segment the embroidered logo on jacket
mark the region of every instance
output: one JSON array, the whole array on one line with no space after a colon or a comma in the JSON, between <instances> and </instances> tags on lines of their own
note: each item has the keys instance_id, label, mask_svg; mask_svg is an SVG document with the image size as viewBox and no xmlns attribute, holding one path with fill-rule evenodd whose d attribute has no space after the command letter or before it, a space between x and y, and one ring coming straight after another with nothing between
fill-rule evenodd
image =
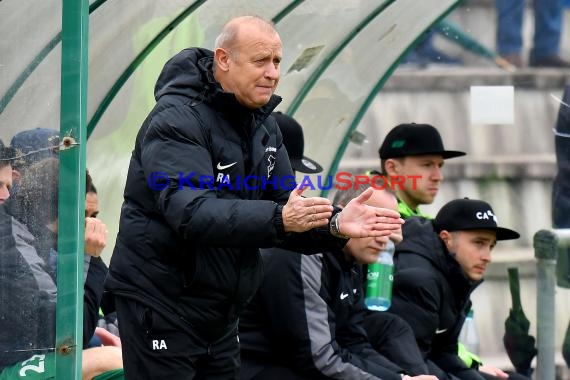
<instances>
[{"instance_id":1,"label":"embroidered logo on jacket","mask_svg":"<svg viewBox=\"0 0 570 380\"><path fill-rule=\"evenodd\" d=\"M231 164L222 165L222 164L220 161L216 166L218 170L224 170L231 167L237 163L238 162L229 163Z\"/></svg>"},{"instance_id":2,"label":"embroidered logo on jacket","mask_svg":"<svg viewBox=\"0 0 570 380\"><path fill-rule=\"evenodd\" d=\"M267 159L268 161L267 173L267 178L269 178L270 177L273 170L274 170L275 164L275 156L271 155L269 155Z\"/></svg>"}]
</instances>

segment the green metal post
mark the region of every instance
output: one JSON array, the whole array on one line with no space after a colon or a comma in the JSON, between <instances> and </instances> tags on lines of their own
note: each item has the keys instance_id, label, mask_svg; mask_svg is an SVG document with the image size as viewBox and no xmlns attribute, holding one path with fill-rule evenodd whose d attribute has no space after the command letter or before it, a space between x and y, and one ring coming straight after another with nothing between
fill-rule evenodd
<instances>
[{"instance_id":1,"label":"green metal post","mask_svg":"<svg viewBox=\"0 0 570 380\"><path fill-rule=\"evenodd\" d=\"M81 379L81 366L83 311L83 273L85 186L86 160L86 133L88 58L88 21L89 5L87 0L63 0L62 21L61 95L60 128L62 147L60 154L58 248L58 288L56 334L56 379Z\"/></svg>"},{"instance_id":2,"label":"green metal post","mask_svg":"<svg viewBox=\"0 0 570 380\"><path fill-rule=\"evenodd\" d=\"M548 230L540 230L534 234L534 245L535 257L537 261L537 366L536 379L555 379L555 313L556 261L558 246L558 238L556 234Z\"/></svg>"}]
</instances>

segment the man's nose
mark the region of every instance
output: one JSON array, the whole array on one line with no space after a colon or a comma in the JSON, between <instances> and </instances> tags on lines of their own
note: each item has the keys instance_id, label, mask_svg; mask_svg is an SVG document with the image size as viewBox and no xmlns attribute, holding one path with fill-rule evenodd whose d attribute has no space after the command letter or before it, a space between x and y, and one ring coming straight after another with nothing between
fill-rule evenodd
<instances>
[{"instance_id":1,"label":"man's nose","mask_svg":"<svg viewBox=\"0 0 570 380\"><path fill-rule=\"evenodd\" d=\"M375 237L375 241L381 244L382 245L382 249L384 249L389 240L389 236L377 236L379 237Z\"/></svg>"},{"instance_id":2,"label":"man's nose","mask_svg":"<svg viewBox=\"0 0 570 380\"><path fill-rule=\"evenodd\" d=\"M5 201L9 198L10 194L7 187L5 186L0 186L0 203L1 203Z\"/></svg>"},{"instance_id":3,"label":"man's nose","mask_svg":"<svg viewBox=\"0 0 570 380\"><path fill-rule=\"evenodd\" d=\"M442 169L441 167L436 167L432 172L431 179L434 181L441 181L444 179Z\"/></svg>"},{"instance_id":4,"label":"man's nose","mask_svg":"<svg viewBox=\"0 0 570 380\"><path fill-rule=\"evenodd\" d=\"M265 75L268 78L275 80L279 79L280 75L280 71L279 66L276 65L272 62L270 62L267 66Z\"/></svg>"},{"instance_id":5,"label":"man's nose","mask_svg":"<svg viewBox=\"0 0 570 380\"><path fill-rule=\"evenodd\" d=\"M486 248L488 249L485 249L482 256L482 260L486 262L486 263L490 263L492 261L492 257L491 248Z\"/></svg>"}]
</instances>

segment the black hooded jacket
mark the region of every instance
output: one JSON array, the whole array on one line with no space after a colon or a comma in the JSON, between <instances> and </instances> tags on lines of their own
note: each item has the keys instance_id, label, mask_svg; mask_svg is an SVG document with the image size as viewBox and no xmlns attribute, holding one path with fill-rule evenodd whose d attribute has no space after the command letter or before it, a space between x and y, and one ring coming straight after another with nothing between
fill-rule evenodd
<instances>
[{"instance_id":1,"label":"black hooded jacket","mask_svg":"<svg viewBox=\"0 0 570 380\"><path fill-rule=\"evenodd\" d=\"M213 52L204 49L194 48L184 50L168 61L158 79L155 89L156 105L147 117L138 133L128 172L117 240L110 266L107 287L117 295L135 298L159 311L183 320L209 340L222 336L236 319L245 303L253 296L260 282L262 269L258 248L290 243L296 248L298 236L287 236L283 230L280 204L286 203L291 189L283 185L283 178L293 179L293 174L280 132L273 117L268 117L281 99L274 94L266 105L257 109L249 109L241 105L232 93L226 93L215 80L212 72ZM324 243L312 233L301 234L305 250L315 250ZM246 176L256 177L245 186L243 181ZM321 234L328 241L340 241Z\"/></svg>"},{"instance_id":2,"label":"black hooded jacket","mask_svg":"<svg viewBox=\"0 0 570 380\"><path fill-rule=\"evenodd\" d=\"M404 240L397 245L394 258L395 269L392 304L389 311L399 315L407 321L414 331L418 345L427 363L431 373L442 379L454 378L452 374L463 379L482 379L477 370L467 368L457 354L458 338L466 316L471 307L470 294L482 281L472 282L465 275L457 262L448 251L435 230L431 220L413 216L407 220L403 227Z\"/></svg>"}]
</instances>

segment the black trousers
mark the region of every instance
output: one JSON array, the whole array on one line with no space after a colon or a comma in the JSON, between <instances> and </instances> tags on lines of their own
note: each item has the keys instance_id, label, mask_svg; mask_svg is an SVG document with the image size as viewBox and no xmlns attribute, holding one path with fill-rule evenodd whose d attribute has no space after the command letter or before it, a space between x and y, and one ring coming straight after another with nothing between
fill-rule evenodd
<instances>
[{"instance_id":1,"label":"black trousers","mask_svg":"<svg viewBox=\"0 0 570 380\"><path fill-rule=\"evenodd\" d=\"M375 350L399 366L411 375L430 374L417 345L413 331L407 322L397 315L388 312L368 311L364 321L364 327L368 335L369 340Z\"/></svg>"},{"instance_id":2,"label":"black trousers","mask_svg":"<svg viewBox=\"0 0 570 380\"><path fill-rule=\"evenodd\" d=\"M239 348L239 340L237 334L237 324L229 329L229 333L214 342L208 342L201 338L186 324L174 315L168 318L155 310L132 299L121 297L116 297L116 305L120 329L125 379L132 380L165 380L210 379L215 380L238 379L240 363Z\"/></svg>"}]
</instances>

